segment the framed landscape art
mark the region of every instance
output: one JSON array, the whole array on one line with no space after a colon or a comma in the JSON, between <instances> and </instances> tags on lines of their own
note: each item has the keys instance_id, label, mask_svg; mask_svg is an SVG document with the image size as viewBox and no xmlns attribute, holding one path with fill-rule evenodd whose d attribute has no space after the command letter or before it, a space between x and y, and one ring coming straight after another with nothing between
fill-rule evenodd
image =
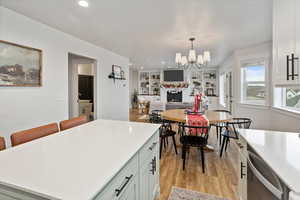
<instances>
[{"instance_id":1,"label":"framed landscape art","mask_svg":"<svg viewBox=\"0 0 300 200\"><path fill-rule=\"evenodd\" d=\"M5 41L0 40L0 86L21 86L36 87L41 86L42 82L41 78L42 70L42 50L37 49L16 44Z\"/></svg>"}]
</instances>

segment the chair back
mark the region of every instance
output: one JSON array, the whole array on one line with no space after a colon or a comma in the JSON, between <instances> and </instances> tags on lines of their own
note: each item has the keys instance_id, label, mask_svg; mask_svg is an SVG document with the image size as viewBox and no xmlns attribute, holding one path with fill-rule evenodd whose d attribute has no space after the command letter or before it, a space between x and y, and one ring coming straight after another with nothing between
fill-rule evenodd
<instances>
[{"instance_id":1,"label":"chair back","mask_svg":"<svg viewBox=\"0 0 300 200\"><path fill-rule=\"evenodd\" d=\"M50 124L34 128L22 131L16 132L11 135L11 140L12 146L20 145L21 144L43 137L59 132L58 126L57 123L54 123Z\"/></svg>"},{"instance_id":2,"label":"chair back","mask_svg":"<svg viewBox=\"0 0 300 200\"><path fill-rule=\"evenodd\" d=\"M207 142L209 135L210 127L208 126L196 126L181 124L179 124L179 133L181 138L184 137L198 137L202 138Z\"/></svg>"},{"instance_id":3,"label":"chair back","mask_svg":"<svg viewBox=\"0 0 300 200\"><path fill-rule=\"evenodd\" d=\"M224 112L230 114L231 114L231 112L227 110L212 110L215 112Z\"/></svg>"},{"instance_id":4,"label":"chair back","mask_svg":"<svg viewBox=\"0 0 300 200\"><path fill-rule=\"evenodd\" d=\"M160 113L163 111L159 110L153 110L149 115L150 124L151 123L161 124L162 123L162 119Z\"/></svg>"},{"instance_id":5,"label":"chair back","mask_svg":"<svg viewBox=\"0 0 300 200\"><path fill-rule=\"evenodd\" d=\"M5 140L4 138L0 136L0 151L6 149Z\"/></svg>"},{"instance_id":6,"label":"chair back","mask_svg":"<svg viewBox=\"0 0 300 200\"><path fill-rule=\"evenodd\" d=\"M65 120L60 122L60 129L61 131L69 129L80 125L84 124L88 122L87 116L85 115L81 115L83 116L73 118L68 120Z\"/></svg>"},{"instance_id":7,"label":"chair back","mask_svg":"<svg viewBox=\"0 0 300 200\"><path fill-rule=\"evenodd\" d=\"M239 138L239 134L237 129L249 129L252 123L252 120L248 118L234 118L229 122L227 122L227 130L231 129L231 131L235 134L234 138L238 139Z\"/></svg>"}]
</instances>

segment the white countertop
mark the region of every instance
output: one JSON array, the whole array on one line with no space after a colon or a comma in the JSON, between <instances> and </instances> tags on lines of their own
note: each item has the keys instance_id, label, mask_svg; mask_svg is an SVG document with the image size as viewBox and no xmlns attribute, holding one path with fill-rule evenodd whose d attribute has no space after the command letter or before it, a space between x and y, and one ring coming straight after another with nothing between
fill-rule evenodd
<instances>
[{"instance_id":1,"label":"white countertop","mask_svg":"<svg viewBox=\"0 0 300 200\"><path fill-rule=\"evenodd\" d=\"M81 126L71 129L46 137L0 152L0 184L11 186L17 189L21 189L51 199L78 200L84 200L93 198L111 179L151 137L158 129L160 125L129 122L105 120L97 120Z\"/></svg>"},{"instance_id":2,"label":"white countertop","mask_svg":"<svg viewBox=\"0 0 300 200\"><path fill-rule=\"evenodd\" d=\"M239 131L241 135L256 152L274 171L291 190L300 195L300 140L299 133L293 133L272 131L247 129L241 129Z\"/></svg>"}]
</instances>

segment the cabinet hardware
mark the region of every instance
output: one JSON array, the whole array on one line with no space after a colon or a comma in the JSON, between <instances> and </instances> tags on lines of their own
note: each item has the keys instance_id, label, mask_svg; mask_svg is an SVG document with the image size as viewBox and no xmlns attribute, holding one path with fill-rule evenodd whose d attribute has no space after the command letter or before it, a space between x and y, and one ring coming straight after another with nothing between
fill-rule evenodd
<instances>
[{"instance_id":1,"label":"cabinet hardware","mask_svg":"<svg viewBox=\"0 0 300 200\"><path fill-rule=\"evenodd\" d=\"M132 174L131 176L127 177L125 177L125 181L120 188L115 190L116 197L118 197L122 192L133 176Z\"/></svg>"},{"instance_id":2,"label":"cabinet hardware","mask_svg":"<svg viewBox=\"0 0 300 200\"><path fill-rule=\"evenodd\" d=\"M298 76L298 74L295 74L295 60L299 60L299 59L297 56L296 58L294 54L292 54L292 60L291 58L292 62L292 80L295 80L295 76Z\"/></svg>"},{"instance_id":3,"label":"cabinet hardware","mask_svg":"<svg viewBox=\"0 0 300 200\"><path fill-rule=\"evenodd\" d=\"M295 77L299 76L299 74L295 74L295 61L300 59L298 58L300 57L295 57L295 55L293 52L291 55L291 59L289 55L287 55L287 80L291 80L290 79L291 76L292 80L295 80ZM291 68L291 75L290 72L290 61L292 65Z\"/></svg>"},{"instance_id":4,"label":"cabinet hardware","mask_svg":"<svg viewBox=\"0 0 300 200\"><path fill-rule=\"evenodd\" d=\"M150 171L152 174L153 176L155 173L155 159L154 157L151 161L151 167Z\"/></svg>"},{"instance_id":5,"label":"cabinet hardware","mask_svg":"<svg viewBox=\"0 0 300 200\"><path fill-rule=\"evenodd\" d=\"M245 178L243 177L247 175L245 173L244 175L243 169L246 167L243 163L242 161L240 166L241 166L240 172L241 170L241 179Z\"/></svg>"},{"instance_id":6,"label":"cabinet hardware","mask_svg":"<svg viewBox=\"0 0 300 200\"><path fill-rule=\"evenodd\" d=\"M288 81L290 76L289 71L289 65L290 59L288 54L287 56L287 79Z\"/></svg>"},{"instance_id":7,"label":"cabinet hardware","mask_svg":"<svg viewBox=\"0 0 300 200\"><path fill-rule=\"evenodd\" d=\"M157 142L154 142L149 148L150 151L152 151L157 144Z\"/></svg>"},{"instance_id":8,"label":"cabinet hardware","mask_svg":"<svg viewBox=\"0 0 300 200\"><path fill-rule=\"evenodd\" d=\"M156 156L152 159L151 163L151 167L150 171L152 174L153 175L154 175L157 169L156 162Z\"/></svg>"},{"instance_id":9,"label":"cabinet hardware","mask_svg":"<svg viewBox=\"0 0 300 200\"><path fill-rule=\"evenodd\" d=\"M155 173L157 169L156 156L154 158L154 171Z\"/></svg>"}]
</instances>

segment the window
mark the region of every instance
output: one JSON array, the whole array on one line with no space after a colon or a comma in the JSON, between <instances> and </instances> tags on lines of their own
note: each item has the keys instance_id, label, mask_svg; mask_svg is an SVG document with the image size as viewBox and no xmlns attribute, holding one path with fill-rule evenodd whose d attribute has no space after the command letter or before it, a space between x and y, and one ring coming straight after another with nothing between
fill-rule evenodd
<instances>
[{"instance_id":1,"label":"window","mask_svg":"<svg viewBox=\"0 0 300 200\"><path fill-rule=\"evenodd\" d=\"M290 110L300 111L300 88L275 88L274 95L274 100L275 106Z\"/></svg>"},{"instance_id":2,"label":"window","mask_svg":"<svg viewBox=\"0 0 300 200\"><path fill-rule=\"evenodd\" d=\"M226 106L225 101L225 77L226 79L225 74L221 74L220 77L220 82L219 80L220 88L219 86L220 90L220 98L219 100L221 105L225 107Z\"/></svg>"},{"instance_id":3,"label":"window","mask_svg":"<svg viewBox=\"0 0 300 200\"><path fill-rule=\"evenodd\" d=\"M266 62L262 61L261 62L249 63L244 64L241 69L241 79L242 83L241 90L241 102L244 103L250 104L265 105L266 103L266 96L267 92L266 81L266 70L265 63Z\"/></svg>"}]
</instances>

